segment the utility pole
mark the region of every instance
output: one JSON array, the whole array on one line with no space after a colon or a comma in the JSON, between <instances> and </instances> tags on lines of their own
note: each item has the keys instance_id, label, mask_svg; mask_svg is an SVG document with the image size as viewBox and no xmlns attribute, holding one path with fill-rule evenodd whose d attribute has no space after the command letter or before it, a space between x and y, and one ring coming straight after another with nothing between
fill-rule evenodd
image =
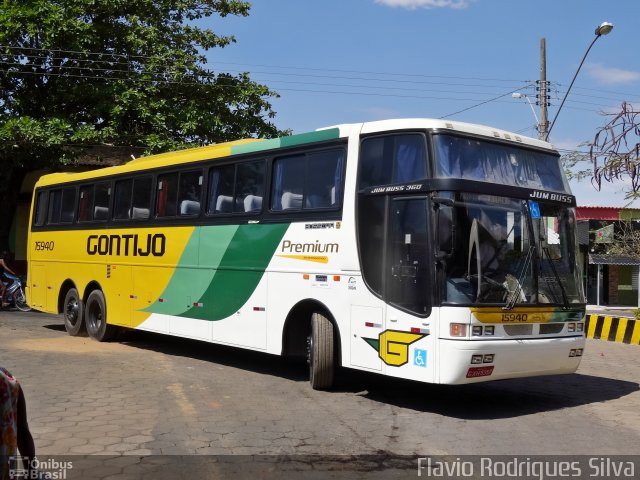
<instances>
[{"instance_id":1,"label":"utility pole","mask_svg":"<svg viewBox=\"0 0 640 480\"><path fill-rule=\"evenodd\" d=\"M546 42L545 38L541 38L540 43L540 78L538 88L537 103L540 107L540 114L538 128L538 138L542 140L546 140L548 133L548 125L549 127L547 108L549 106L548 97L548 84L546 78Z\"/></svg>"}]
</instances>

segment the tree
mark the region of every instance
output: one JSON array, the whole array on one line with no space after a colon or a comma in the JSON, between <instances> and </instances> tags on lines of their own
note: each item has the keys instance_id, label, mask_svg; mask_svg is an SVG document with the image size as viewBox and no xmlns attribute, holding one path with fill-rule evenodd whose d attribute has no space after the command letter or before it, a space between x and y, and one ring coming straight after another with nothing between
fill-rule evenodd
<instances>
[{"instance_id":1,"label":"tree","mask_svg":"<svg viewBox=\"0 0 640 480\"><path fill-rule=\"evenodd\" d=\"M603 180L610 182L621 180L630 180L631 189L626 194L626 199L633 199L640 198L640 112L627 102L623 102L619 113L605 115L612 117L606 125L598 129L590 148L589 156L593 164L593 182L599 189Z\"/></svg>"},{"instance_id":2,"label":"tree","mask_svg":"<svg viewBox=\"0 0 640 480\"><path fill-rule=\"evenodd\" d=\"M5 242L19 186L26 171L73 161L79 146L102 145L138 146L150 153L252 136L271 137L282 134L271 121L276 115L268 101L277 94L267 87L252 81L247 73L233 74L206 70L204 52L214 47L224 47L235 41L234 36L221 36L203 26L202 19L231 15L248 16L250 2L231 0L4 0L0 7L0 165L2 169L0 188L0 244Z\"/></svg>"}]
</instances>

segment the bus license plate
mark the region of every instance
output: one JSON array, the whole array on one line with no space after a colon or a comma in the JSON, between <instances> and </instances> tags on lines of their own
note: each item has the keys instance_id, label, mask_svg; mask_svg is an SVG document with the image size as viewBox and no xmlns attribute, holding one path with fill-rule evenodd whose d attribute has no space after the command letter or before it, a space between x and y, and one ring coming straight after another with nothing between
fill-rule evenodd
<instances>
[{"instance_id":1,"label":"bus license plate","mask_svg":"<svg viewBox=\"0 0 640 480\"><path fill-rule=\"evenodd\" d=\"M490 376L494 370L494 366L485 366L481 367L471 367L468 371L466 377L469 378L473 378L486 376Z\"/></svg>"}]
</instances>

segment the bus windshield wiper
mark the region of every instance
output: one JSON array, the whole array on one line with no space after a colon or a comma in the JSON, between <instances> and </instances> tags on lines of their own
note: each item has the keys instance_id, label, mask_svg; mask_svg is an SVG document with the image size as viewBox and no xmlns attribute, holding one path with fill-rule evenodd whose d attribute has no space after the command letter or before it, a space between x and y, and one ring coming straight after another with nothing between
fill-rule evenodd
<instances>
[{"instance_id":1,"label":"bus windshield wiper","mask_svg":"<svg viewBox=\"0 0 640 480\"><path fill-rule=\"evenodd\" d=\"M542 249L548 260L549 265L557 283L560 288L563 300L563 309L569 309L569 303L567 294L560 277L556 270L548 247L543 247ZM544 262L544 254L543 258L541 258Z\"/></svg>"},{"instance_id":2,"label":"bus windshield wiper","mask_svg":"<svg viewBox=\"0 0 640 480\"><path fill-rule=\"evenodd\" d=\"M508 293L507 298L507 302L502 309L505 310L512 310L519 298L522 298L522 283L526 274L529 269L535 248L533 245L529 245L529 249L526 256L517 278L511 275L507 275L505 282Z\"/></svg>"}]
</instances>

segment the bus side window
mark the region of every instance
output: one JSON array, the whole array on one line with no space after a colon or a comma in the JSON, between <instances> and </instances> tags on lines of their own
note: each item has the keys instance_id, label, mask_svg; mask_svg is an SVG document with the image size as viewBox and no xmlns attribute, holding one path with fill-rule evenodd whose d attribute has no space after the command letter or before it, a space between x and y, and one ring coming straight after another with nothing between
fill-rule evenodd
<instances>
[{"instance_id":1,"label":"bus side window","mask_svg":"<svg viewBox=\"0 0 640 480\"><path fill-rule=\"evenodd\" d=\"M113 209L113 220L125 220L130 218L131 214L131 207L130 209L133 186L133 179L128 179L126 180L115 182L114 204Z\"/></svg>"},{"instance_id":2,"label":"bus side window","mask_svg":"<svg viewBox=\"0 0 640 480\"><path fill-rule=\"evenodd\" d=\"M306 155L299 155L290 157L276 159L274 163L274 176L272 200L272 204L271 208L274 210L297 210L301 209L304 192Z\"/></svg>"},{"instance_id":3,"label":"bus side window","mask_svg":"<svg viewBox=\"0 0 640 480\"><path fill-rule=\"evenodd\" d=\"M81 186L79 191L78 222L84 222L93 220L92 209L93 211L93 198L94 188L91 184L91 186Z\"/></svg>"},{"instance_id":4,"label":"bus side window","mask_svg":"<svg viewBox=\"0 0 640 480\"><path fill-rule=\"evenodd\" d=\"M200 215L200 203L203 177L202 172L198 170L198 171L185 172L180 174L179 189L178 195L179 215L184 216Z\"/></svg>"},{"instance_id":5,"label":"bus side window","mask_svg":"<svg viewBox=\"0 0 640 480\"><path fill-rule=\"evenodd\" d=\"M34 222L34 225L39 226L43 225L45 222L47 209L46 211L46 192L41 191L37 193L36 202Z\"/></svg>"},{"instance_id":6,"label":"bus side window","mask_svg":"<svg viewBox=\"0 0 640 480\"><path fill-rule=\"evenodd\" d=\"M178 173L171 173L158 176L158 187L156 205L156 217L167 217L176 215L176 208L178 184Z\"/></svg>"},{"instance_id":7,"label":"bus side window","mask_svg":"<svg viewBox=\"0 0 640 480\"><path fill-rule=\"evenodd\" d=\"M358 186L359 190L373 186L412 182L421 180L427 177L425 140L422 134L399 134L365 139L362 143L360 157L361 162L360 166Z\"/></svg>"},{"instance_id":8,"label":"bus side window","mask_svg":"<svg viewBox=\"0 0 640 480\"><path fill-rule=\"evenodd\" d=\"M47 224L55 224L60 223L61 204L62 194L62 190L60 189L49 191L48 213L47 220Z\"/></svg>"},{"instance_id":9,"label":"bus side window","mask_svg":"<svg viewBox=\"0 0 640 480\"><path fill-rule=\"evenodd\" d=\"M150 215L152 184L152 177L142 177L134 179L133 193L131 213L131 219L136 220L145 220L149 219Z\"/></svg>"},{"instance_id":10,"label":"bus side window","mask_svg":"<svg viewBox=\"0 0 640 480\"><path fill-rule=\"evenodd\" d=\"M330 208L338 206L341 195L343 166L344 162L344 150L327 150L276 159L274 163L274 176L271 206L274 211Z\"/></svg>"},{"instance_id":11,"label":"bus side window","mask_svg":"<svg viewBox=\"0 0 640 480\"><path fill-rule=\"evenodd\" d=\"M95 184L94 197L93 220L100 221L105 221L108 219L110 195L111 193L111 187L109 182L102 183Z\"/></svg>"},{"instance_id":12,"label":"bus side window","mask_svg":"<svg viewBox=\"0 0 640 480\"><path fill-rule=\"evenodd\" d=\"M312 153L308 155L304 208L327 208L337 206L342 184L343 161L344 155L344 151L326 151L322 152Z\"/></svg>"},{"instance_id":13,"label":"bus side window","mask_svg":"<svg viewBox=\"0 0 640 480\"><path fill-rule=\"evenodd\" d=\"M74 218L76 199L75 201L76 192L76 188L65 188L62 192L62 199L61 208L60 223L72 223Z\"/></svg>"},{"instance_id":14,"label":"bus side window","mask_svg":"<svg viewBox=\"0 0 640 480\"><path fill-rule=\"evenodd\" d=\"M265 161L245 163L237 165L237 169L235 193L234 211L245 212L257 212L261 211L265 185Z\"/></svg>"},{"instance_id":15,"label":"bus side window","mask_svg":"<svg viewBox=\"0 0 640 480\"><path fill-rule=\"evenodd\" d=\"M141 177L117 182L115 186L114 205L114 209L113 218L117 220L124 220L128 219L137 220L145 220L149 218L150 214L150 208L151 186L152 181L151 177Z\"/></svg>"},{"instance_id":16,"label":"bus side window","mask_svg":"<svg viewBox=\"0 0 640 480\"><path fill-rule=\"evenodd\" d=\"M209 177L209 196L207 214L231 213L233 210L233 204L235 173L235 165L228 165L211 169Z\"/></svg>"},{"instance_id":17,"label":"bus side window","mask_svg":"<svg viewBox=\"0 0 640 480\"><path fill-rule=\"evenodd\" d=\"M50 224L71 223L73 220L75 208L75 188L65 188L51 191L49 195L48 216L47 223Z\"/></svg>"}]
</instances>

